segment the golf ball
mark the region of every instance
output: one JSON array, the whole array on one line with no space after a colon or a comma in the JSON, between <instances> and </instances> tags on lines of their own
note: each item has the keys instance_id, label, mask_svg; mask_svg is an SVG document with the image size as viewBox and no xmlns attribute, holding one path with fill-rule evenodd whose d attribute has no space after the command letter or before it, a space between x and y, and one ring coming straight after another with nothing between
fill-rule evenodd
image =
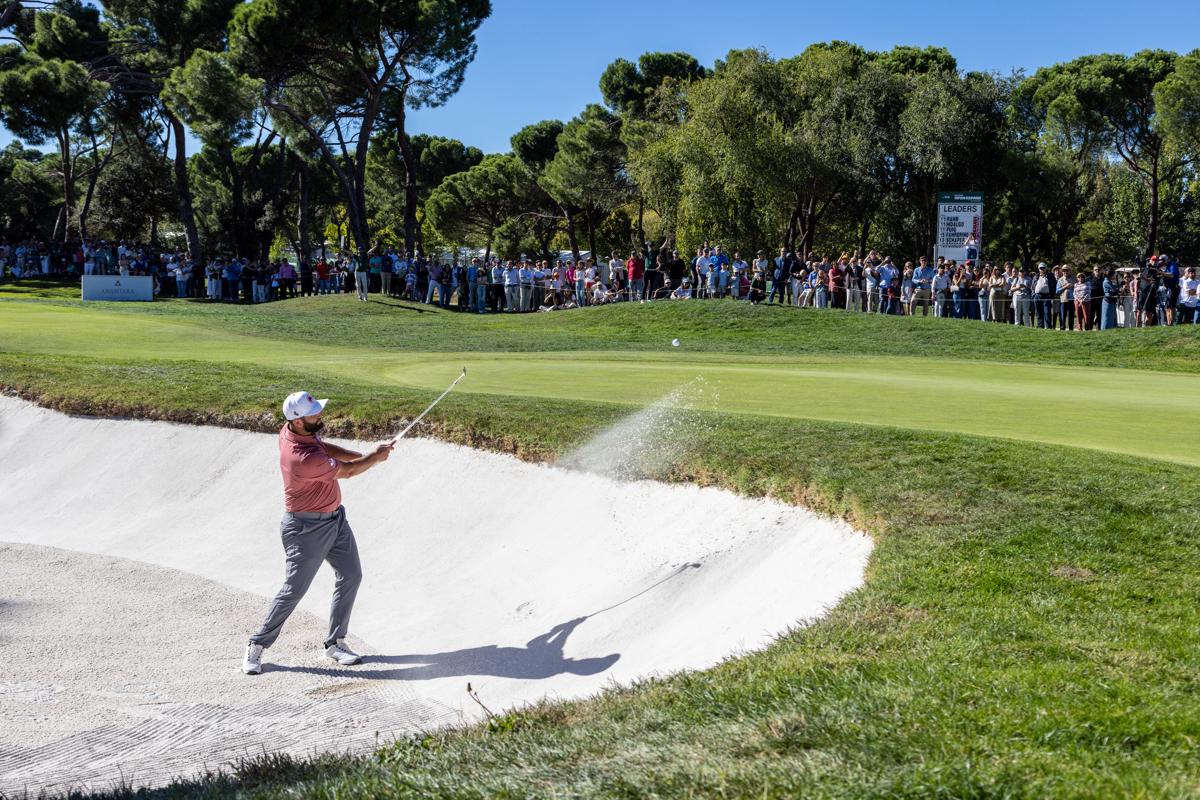
<instances>
[{"instance_id":1,"label":"golf ball","mask_svg":"<svg viewBox=\"0 0 1200 800\"><path fill-rule=\"evenodd\" d=\"M680 339L676 338L672 340L672 344L675 348L680 346Z\"/></svg>"}]
</instances>

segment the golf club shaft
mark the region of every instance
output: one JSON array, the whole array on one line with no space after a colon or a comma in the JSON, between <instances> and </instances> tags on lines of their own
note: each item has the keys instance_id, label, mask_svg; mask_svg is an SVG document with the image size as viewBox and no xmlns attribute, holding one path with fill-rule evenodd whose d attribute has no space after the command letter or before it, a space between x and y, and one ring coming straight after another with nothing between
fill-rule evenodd
<instances>
[{"instance_id":1,"label":"golf club shaft","mask_svg":"<svg viewBox=\"0 0 1200 800\"><path fill-rule=\"evenodd\" d=\"M449 394L457 384L460 381L466 376L466 368L464 367L462 372L447 388L444 392L440 395L416 418L403 429L392 441L397 441L402 438L418 423L443 399Z\"/></svg>"}]
</instances>

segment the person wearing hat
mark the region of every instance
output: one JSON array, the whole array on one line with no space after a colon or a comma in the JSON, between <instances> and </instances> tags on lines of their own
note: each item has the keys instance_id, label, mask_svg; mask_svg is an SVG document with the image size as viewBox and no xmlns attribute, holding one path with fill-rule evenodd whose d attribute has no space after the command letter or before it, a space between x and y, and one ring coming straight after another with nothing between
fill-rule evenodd
<instances>
[{"instance_id":1,"label":"person wearing hat","mask_svg":"<svg viewBox=\"0 0 1200 800\"><path fill-rule=\"evenodd\" d=\"M362 661L345 643L351 613L361 579L361 568L354 535L347 521L337 481L358 475L390 457L395 441L383 443L367 456L325 442L318 434L323 429L322 415L328 399L317 400L304 390L290 394L282 404L286 422L279 434L280 465L283 476L285 509L281 525L281 535L286 556L285 580L258 631L249 638L242 666L244 674L261 674L263 651L274 643L287 619L303 597L322 562L327 561L336 574L328 635L323 644L326 656L346 667Z\"/></svg>"}]
</instances>

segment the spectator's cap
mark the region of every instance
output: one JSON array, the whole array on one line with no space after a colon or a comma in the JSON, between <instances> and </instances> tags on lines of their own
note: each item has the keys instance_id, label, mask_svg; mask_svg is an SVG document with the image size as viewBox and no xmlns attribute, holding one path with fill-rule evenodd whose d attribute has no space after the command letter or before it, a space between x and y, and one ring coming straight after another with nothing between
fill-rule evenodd
<instances>
[{"instance_id":1,"label":"spectator's cap","mask_svg":"<svg viewBox=\"0 0 1200 800\"><path fill-rule=\"evenodd\" d=\"M286 398L282 407L285 418L290 421L303 417L321 413L329 399L314 399L310 393L303 391L299 391L293 393Z\"/></svg>"},{"instance_id":2,"label":"spectator's cap","mask_svg":"<svg viewBox=\"0 0 1200 800\"><path fill-rule=\"evenodd\" d=\"M1160 263L1166 262L1170 259L1165 255L1160 255L1157 260Z\"/></svg>"},{"instance_id":3,"label":"spectator's cap","mask_svg":"<svg viewBox=\"0 0 1200 800\"><path fill-rule=\"evenodd\" d=\"M1043 270L1047 269L1047 264L1044 262L1039 262L1038 264L1038 268L1039 270Z\"/></svg>"}]
</instances>

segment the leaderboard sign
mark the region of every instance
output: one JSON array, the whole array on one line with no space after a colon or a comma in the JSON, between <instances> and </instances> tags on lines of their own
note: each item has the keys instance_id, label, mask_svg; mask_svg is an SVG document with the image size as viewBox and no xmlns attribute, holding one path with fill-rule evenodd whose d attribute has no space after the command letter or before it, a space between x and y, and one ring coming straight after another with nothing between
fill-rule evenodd
<instances>
[{"instance_id":1,"label":"leaderboard sign","mask_svg":"<svg viewBox=\"0 0 1200 800\"><path fill-rule=\"evenodd\" d=\"M982 249L982 228L984 197L983 192L943 192L938 194L938 222L935 258L941 257L961 263L966 260L976 261Z\"/></svg>"},{"instance_id":2,"label":"leaderboard sign","mask_svg":"<svg viewBox=\"0 0 1200 800\"><path fill-rule=\"evenodd\" d=\"M153 301L153 276L84 275L82 285L82 301Z\"/></svg>"}]
</instances>

